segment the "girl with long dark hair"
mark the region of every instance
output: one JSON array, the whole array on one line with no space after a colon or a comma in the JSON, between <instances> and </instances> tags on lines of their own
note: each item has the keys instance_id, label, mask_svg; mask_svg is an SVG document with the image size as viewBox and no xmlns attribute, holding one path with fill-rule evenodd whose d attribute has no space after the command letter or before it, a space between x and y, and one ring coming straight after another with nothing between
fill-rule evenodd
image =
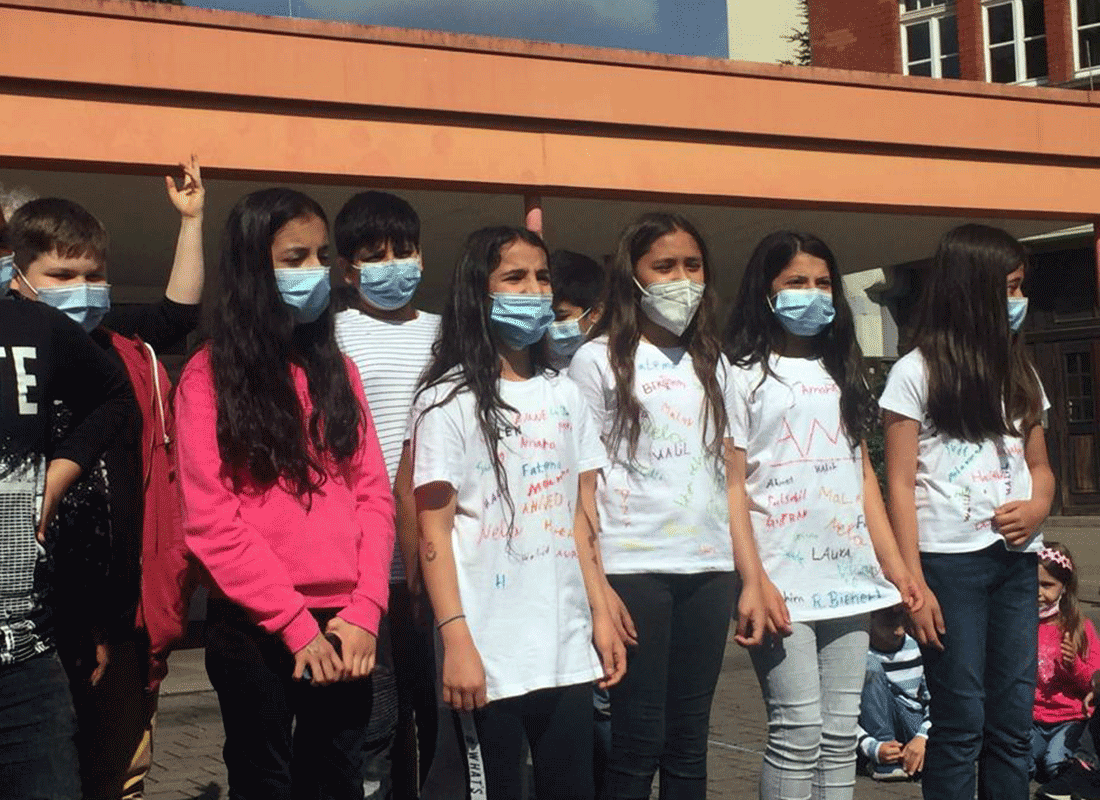
<instances>
[{"instance_id":1,"label":"girl with long dark hair","mask_svg":"<svg viewBox=\"0 0 1100 800\"><path fill-rule=\"evenodd\" d=\"M177 391L178 456L187 544L212 579L206 638L206 668L219 698L226 735L224 753L232 796L362 798L361 752L371 705L371 681L378 621L386 606L388 566L394 539L394 504L378 442L354 368L337 350L328 303L328 229L324 212L314 200L290 189L256 191L240 200L229 215L222 243L219 293L206 342L185 367Z\"/></svg>"},{"instance_id":2,"label":"girl with long dark hair","mask_svg":"<svg viewBox=\"0 0 1100 800\"><path fill-rule=\"evenodd\" d=\"M792 623L789 637L753 646L750 651L768 710L768 735L761 776L760 797L774 800L851 798L854 790L858 717L868 648L868 613L897 604L900 588L908 605L920 605L919 595L897 549L865 442L875 423L876 411L836 260L826 244L813 235L783 231L764 237L750 257L725 333L725 349L733 367L731 477L735 490L730 512L733 525L753 536L767 576L782 595Z\"/></svg>"},{"instance_id":3,"label":"girl with long dark hair","mask_svg":"<svg viewBox=\"0 0 1100 800\"><path fill-rule=\"evenodd\" d=\"M1049 512L1054 486L1040 420L1047 403L1020 333L1027 302L1022 290L1028 253L1007 232L971 223L946 233L930 268L923 274L924 286L915 314L914 348L893 366L880 404L885 412L887 474L890 518L908 568L923 589L926 605L912 614L916 637L922 646L931 701L932 734L927 747L923 784L925 798L974 798L976 761L980 797L1019 800L1028 797L1029 740L1035 689L1037 638L1037 552L1043 544L1039 526Z\"/></svg>"},{"instance_id":4,"label":"girl with long dark hair","mask_svg":"<svg viewBox=\"0 0 1100 800\"><path fill-rule=\"evenodd\" d=\"M494 227L472 233L457 264L432 361L421 381L411 416L413 478L421 537L420 558L442 645L442 700L453 708L465 742L471 795L506 800L522 796L522 738L529 743L539 799L593 797L592 681L614 685L625 667L625 655L608 614L605 586L589 518L578 502L579 487L593 483L606 458L581 395L570 380L547 369L540 341L553 317L546 247L538 236L522 228Z\"/></svg>"},{"instance_id":5,"label":"girl with long dark hair","mask_svg":"<svg viewBox=\"0 0 1100 800\"><path fill-rule=\"evenodd\" d=\"M734 556L745 580L741 634L757 642L765 631L786 627L781 597L768 587L750 537L732 541L728 515L729 485L726 472L729 370L720 350L711 269L703 239L689 221L675 214L649 213L622 232L603 299L604 312L573 359L569 371L592 407L611 460L598 484L589 486L586 501L599 509L601 555L610 582L609 603L623 633L635 645L624 681L612 689L612 741L604 792L611 798L647 798L659 764L662 797L704 798L709 710L723 658L732 604Z\"/></svg>"}]
</instances>

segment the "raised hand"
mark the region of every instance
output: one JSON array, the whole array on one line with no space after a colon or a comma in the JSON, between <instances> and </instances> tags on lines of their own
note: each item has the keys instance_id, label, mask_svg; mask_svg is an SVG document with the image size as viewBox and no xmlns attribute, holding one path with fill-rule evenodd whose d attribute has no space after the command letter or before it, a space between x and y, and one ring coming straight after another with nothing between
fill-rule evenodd
<instances>
[{"instance_id":1,"label":"raised hand","mask_svg":"<svg viewBox=\"0 0 1100 800\"><path fill-rule=\"evenodd\" d=\"M205 190L202 183L200 166L196 155L192 154L188 163L181 162L179 166L183 173L181 184L177 187L176 180L171 176L165 176L167 193L172 203L182 216L186 218L200 218L203 214L205 198Z\"/></svg>"}]
</instances>

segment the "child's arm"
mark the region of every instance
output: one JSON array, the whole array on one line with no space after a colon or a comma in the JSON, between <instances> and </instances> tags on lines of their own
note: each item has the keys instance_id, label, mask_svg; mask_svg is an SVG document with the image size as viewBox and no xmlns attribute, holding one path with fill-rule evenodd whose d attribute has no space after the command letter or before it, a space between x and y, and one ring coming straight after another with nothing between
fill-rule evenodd
<instances>
[{"instance_id":1,"label":"child's arm","mask_svg":"<svg viewBox=\"0 0 1100 800\"><path fill-rule=\"evenodd\" d=\"M865 519L876 557L886 578L897 587L902 597L902 601L909 611L919 611L924 603L923 593L916 580L912 577L898 548L883 501L878 481L869 457L866 442L861 442L863 472L863 498Z\"/></svg>"},{"instance_id":2,"label":"child's arm","mask_svg":"<svg viewBox=\"0 0 1100 800\"><path fill-rule=\"evenodd\" d=\"M594 553L602 580L602 586L612 624L619 639L626 645L637 646L637 632L628 609L606 578L606 573L602 559L601 549L598 545L594 547ZM595 499L596 487L596 472L593 472L593 478L589 481L581 481L578 498L578 508L586 514L587 522L598 542L601 528Z\"/></svg>"},{"instance_id":3,"label":"child's arm","mask_svg":"<svg viewBox=\"0 0 1100 800\"><path fill-rule=\"evenodd\" d=\"M921 644L943 649L939 636L946 632L939 603L925 581L920 560L915 493L920 422L892 411L885 411L884 416L886 465L888 493L887 510L901 556L912 577L916 580L924 598L924 607L911 613L915 636Z\"/></svg>"},{"instance_id":4,"label":"child's arm","mask_svg":"<svg viewBox=\"0 0 1100 800\"><path fill-rule=\"evenodd\" d=\"M402 451L394 479L393 490L396 507L396 541L405 569L407 587L412 595L419 595L423 590L418 552L417 512L413 484L410 446L407 440L402 447Z\"/></svg>"},{"instance_id":5,"label":"child's arm","mask_svg":"<svg viewBox=\"0 0 1100 800\"><path fill-rule=\"evenodd\" d=\"M738 621L735 641L742 646L755 646L762 643L766 634L785 636L792 632L789 613L782 595L766 575L755 544L749 513L745 484L747 471L745 450L734 446L733 439L725 439L725 449L730 527L735 566L741 578L743 586L738 603Z\"/></svg>"},{"instance_id":6,"label":"child's arm","mask_svg":"<svg viewBox=\"0 0 1100 800\"><path fill-rule=\"evenodd\" d=\"M442 700L457 710L472 711L487 704L486 676L480 657L464 617L451 539L456 507L456 492L450 484L438 481L417 487L415 493L420 539L420 556L423 579L431 600L443 646Z\"/></svg>"},{"instance_id":7,"label":"child's arm","mask_svg":"<svg viewBox=\"0 0 1100 800\"><path fill-rule=\"evenodd\" d=\"M995 509L993 521L995 527L1005 538L1010 545L1019 546L1027 542L1035 533L1048 515L1055 491L1055 480L1049 462L1042 425L1034 425L1027 434L1025 444L1025 460L1032 479L1031 499L1010 501Z\"/></svg>"},{"instance_id":8,"label":"child's arm","mask_svg":"<svg viewBox=\"0 0 1100 800\"><path fill-rule=\"evenodd\" d=\"M201 178L201 171L196 155L192 154L189 163L179 163L184 173L182 186L178 189L172 176L166 176L166 186L170 201L181 214L181 221L174 259L165 294L171 300L182 305L197 305L201 300L204 283L204 259L202 243L202 225L205 197L205 191Z\"/></svg>"},{"instance_id":9,"label":"child's arm","mask_svg":"<svg viewBox=\"0 0 1100 800\"><path fill-rule=\"evenodd\" d=\"M615 628L606 591L608 584L599 555L596 531L582 502L578 502L575 514L574 531L577 553L592 613L593 627L593 640L602 662L605 678L598 683L604 689L619 682L626 670L626 656L623 638ZM587 470L579 476L578 498L586 493L594 494L597 475L597 470Z\"/></svg>"}]
</instances>

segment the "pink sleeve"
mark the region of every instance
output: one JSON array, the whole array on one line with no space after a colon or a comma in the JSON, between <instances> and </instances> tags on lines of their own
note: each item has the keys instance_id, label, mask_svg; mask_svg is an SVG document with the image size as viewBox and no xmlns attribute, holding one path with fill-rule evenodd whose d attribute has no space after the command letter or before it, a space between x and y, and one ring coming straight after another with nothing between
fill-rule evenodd
<instances>
[{"instance_id":1,"label":"pink sleeve","mask_svg":"<svg viewBox=\"0 0 1100 800\"><path fill-rule=\"evenodd\" d=\"M1074 681L1079 685L1083 696L1090 691L1093 674L1100 670L1100 644L1095 627L1090 619L1083 617L1083 621L1088 648L1088 654L1087 659L1083 660L1078 656L1074 663Z\"/></svg>"},{"instance_id":2,"label":"pink sleeve","mask_svg":"<svg viewBox=\"0 0 1100 800\"><path fill-rule=\"evenodd\" d=\"M389 569L392 558L395 538L395 504L388 474L360 379L354 365L346 359L350 382L363 411L360 445L350 469L350 483L355 495L357 517L360 529L358 556L358 581L349 605L338 614L342 619L376 634L378 623L388 604L389 582Z\"/></svg>"},{"instance_id":3,"label":"pink sleeve","mask_svg":"<svg viewBox=\"0 0 1100 800\"><path fill-rule=\"evenodd\" d=\"M287 571L266 542L242 517L240 501L231 489L224 471L216 436L216 405L207 352L200 352L191 360L180 379L175 402L175 413L178 433L176 453L182 502L185 543L228 599L246 609L254 621L268 631L279 634L292 652L297 652L321 631L306 607L303 596L295 589Z\"/></svg>"}]
</instances>

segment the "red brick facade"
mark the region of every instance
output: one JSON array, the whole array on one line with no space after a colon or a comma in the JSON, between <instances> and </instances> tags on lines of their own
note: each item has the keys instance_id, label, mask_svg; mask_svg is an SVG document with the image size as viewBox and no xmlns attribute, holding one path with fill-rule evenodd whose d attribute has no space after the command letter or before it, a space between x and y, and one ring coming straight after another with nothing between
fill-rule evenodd
<instances>
[{"instance_id":1,"label":"red brick facade","mask_svg":"<svg viewBox=\"0 0 1100 800\"><path fill-rule=\"evenodd\" d=\"M892 73L901 72L899 5L897 0L809 0L809 17L814 66Z\"/></svg>"},{"instance_id":2,"label":"red brick facade","mask_svg":"<svg viewBox=\"0 0 1100 800\"><path fill-rule=\"evenodd\" d=\"M809 0L810 31L814 66L902 74L899 0ZM1044 11L1047 41L1048 81L1055 86L1074 79L1073 44L1071 0L1045 0ZM959 70L961 79L987 81L981 0L955 0L959 42Z\"/></svg>"}]
</instances>

